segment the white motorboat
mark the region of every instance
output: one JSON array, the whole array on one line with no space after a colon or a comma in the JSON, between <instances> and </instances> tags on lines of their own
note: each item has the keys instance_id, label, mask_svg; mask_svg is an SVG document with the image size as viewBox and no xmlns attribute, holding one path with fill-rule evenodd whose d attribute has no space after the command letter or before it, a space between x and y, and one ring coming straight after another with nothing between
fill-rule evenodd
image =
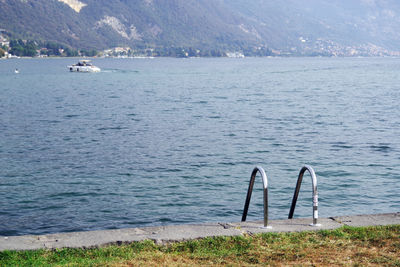
<instances>
[{"instance_id":1,"label":"white motorboat","mask_svg":"<svg viewBox=\"0 0 400 267\"><path fill-rule=\"evenodd\" d=\"M90 60L81 60L76 64L74 64L66 67L72 72L100 72L101 70L101 69L95 66L90 63Z\"/></svg>"}]
</instances>

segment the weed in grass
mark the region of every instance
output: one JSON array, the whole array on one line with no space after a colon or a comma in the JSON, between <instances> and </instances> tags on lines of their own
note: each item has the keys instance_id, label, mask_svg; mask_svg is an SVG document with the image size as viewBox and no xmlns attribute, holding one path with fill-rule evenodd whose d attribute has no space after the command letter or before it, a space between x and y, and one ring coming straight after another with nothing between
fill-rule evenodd
<instances>
[{"instance_id":1,"label":"weed in grass","mask_svg":"<svg viewBox=\"0 0 400 267\"><path fill-rule=\"evenodd\" d=\"M265 243L272 244L276 242L277 242L281 241L281 237L279 236L282 236L278 233L263 233L265 234L260 234L261 238Z\"/></svg>"}]
</instances>

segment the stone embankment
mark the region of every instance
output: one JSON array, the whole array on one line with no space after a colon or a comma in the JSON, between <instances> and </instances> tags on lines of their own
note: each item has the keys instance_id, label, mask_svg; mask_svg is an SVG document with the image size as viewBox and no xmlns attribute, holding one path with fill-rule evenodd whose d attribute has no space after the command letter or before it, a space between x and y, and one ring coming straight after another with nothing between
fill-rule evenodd
<instances>
[{"instance_id":1,"label":"stone embankment","mask_svg":"<svg viewBox=\"0 0 400 267\"><path fill-rule=\"evenodd\" d=\"M9 250L27 250L46 249L63 248L67 247L72 248L82 248L99 247L114 244L120 244L146 240L153 240L158 244L210 237L221 236L235 236L247 234L254 234L268 232L288 232L309 231L335 229L345 225L350 226L368 226L400 224L400 212L384 214L364 215L333 217L319 219L318 223L322 225L317 227L309 225L313 219L303 218L287 220L276 220L270 221L269 228L263 228L263 221L226 223L212 223L150 227L124 229L65 233L42 235L35 235L0 237L0 251Z\"/></svg>"}]
</instances>

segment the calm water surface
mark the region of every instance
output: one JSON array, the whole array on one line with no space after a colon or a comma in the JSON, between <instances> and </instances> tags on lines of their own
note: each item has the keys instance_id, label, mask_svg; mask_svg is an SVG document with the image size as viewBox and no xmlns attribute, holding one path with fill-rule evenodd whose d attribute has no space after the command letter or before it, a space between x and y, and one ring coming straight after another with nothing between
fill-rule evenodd
<instances>
[{"instance_id":1,"label":"calm water surface","mask_svg":"<svg viewBox=\"0 0 400 267\"><path fill-rule=\"evenodd\" d=\"M353 214L396 212L400 210L400 58L341 59L319 58L250 58L246 59L97 59L93 62L103 70L96 74L69 73L65 67L77 59L27 59L0 60L0 235L18 235L158 225L240 220L251 171L255 165L264 166L269 179L270 219L282 219L287 217L298 173L304 163L313 166L319 179L320 217ZM311 179L307 176L304 180L295 215L312 218ZM262 220L262 201L261 180L258 176L249 213L248 220ZM21 70L19 74L14 74L15 67Z\"/></svg>"}]
</instances>

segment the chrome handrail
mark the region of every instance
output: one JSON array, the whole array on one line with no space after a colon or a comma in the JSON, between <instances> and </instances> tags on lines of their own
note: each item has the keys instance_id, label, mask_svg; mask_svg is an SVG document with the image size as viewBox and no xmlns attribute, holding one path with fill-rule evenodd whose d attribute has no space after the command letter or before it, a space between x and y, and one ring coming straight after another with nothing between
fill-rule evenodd
<instances>
[{"instance_id":1,"label":"chrome handrail","mask_svg":"<svg viewBox=\"0 0 400 267\"><path fill-rule=\"evenodd\" d=\"M317 183L317 179L314 171L312 167L308 165L305 165L300 171L297 182L289 214L288 219L292 219L293 217L294 212L299 192L302 181L303 176L306 170L310 173L312 179L313 207L313 221L312 226L319 226L321 225L317 223L318 217L318 200Z\"/></svg>"},{"instance_id":2,"label":"chrome handrail","mask_svg":"<svg viewBox=\"0 0 400 267\"><path fill-rule=\"evenodd\" d=\"M242 218L242 222L246 221L246 219L250 202L251 197L254 183L257 172L260 172L262 178L263 184L263 195L264 215L264 227L268 227L268 182L266 174L263 168L259 166L256 166L253 170L250 180L247 195L243 213Z\"/></svg>"}]
</instances>

